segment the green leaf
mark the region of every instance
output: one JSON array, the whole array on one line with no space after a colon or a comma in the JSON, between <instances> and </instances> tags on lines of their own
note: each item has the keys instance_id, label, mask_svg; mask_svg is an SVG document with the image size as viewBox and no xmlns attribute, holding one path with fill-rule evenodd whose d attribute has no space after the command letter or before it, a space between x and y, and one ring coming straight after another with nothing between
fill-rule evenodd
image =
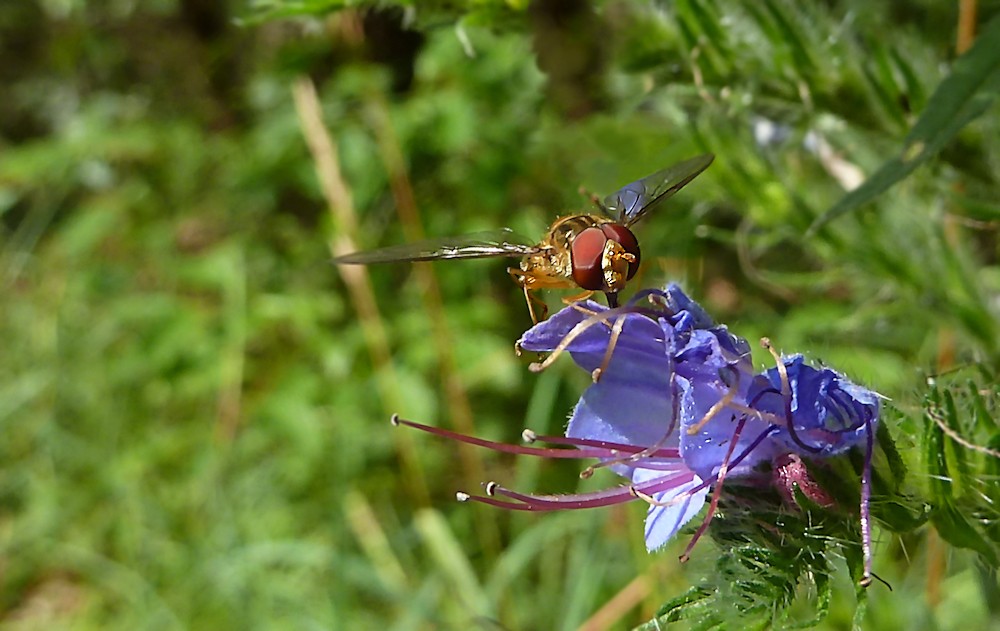
<instances>
[{"instance_id":1,"label":"green leaf","mask_svg":"<svg viewBox=\"0 0 1000 631\"><path fill-rule=\"evenodd\" d=\"M859 187L848 193L815 221L808 231L811 236L818 228L832 220L869 202L901 180L941 149L967 124L988 110L1000 93L1000 46L995 45L1000 39L1000 15L986 25L971 49L956 61L950 75L943 80L929 100L927 107L906 138L899 154L885 162L879 170Z\"/></svg>"},{"instance_id":2,"label":"green leaf","mask_svg":"<svg viewBox=\"0 0 1000 631\"><path fill-rule=\"evenodd\" d=\"M925 442L925 454L930 485L930 495L934 508L931 514L931 519L942 538L954 546L975 550L992 566L996 566L998 562L997 550L965 516L955 503L954 488L952 483L953 473L949 464L944 433L928 412L925 416L926 427ZM938 409L943 409L939 406L940 394L934 390L928 403ZM943 408L944 416L953 417L955 413L953 404ZM957 426L957 421L953 418L948 418L944 421L951 427Z\"/></svg>"},{"instance_id":3,"label":"green leaf","mask_svg":"<svg viewBox=\"0 0 1000 631\"><path fill-rule=\"evenodd\" d=\"M931 519L942 538L952 545L973 550L979 553L990 565L995 567L998 562L997 551L950 501L936 508L932 514Z\"/></svg>"},{"instance_id":4,"label":"green leaf","mask_svg":"<svg viewBox=\"0 0 1000 631\"><path fill-rule=\"evenodd\" d=\"M876 443L880 449L885 455L886 459L894 485L891 489L897 492L908 473L907 467L900 454L885 422L880 422L876 431Z\"/></svg>"},{"instance_id":5,"label":"green leaf","mask_svg":"<svg viewBox=\"0 0 1000 631\"><path fill-rule=\"evenodd\" d=\"M969 380L966 384L966 388L968 399L970 400L975 424L976 431L985 432L991 434L997 430L997 422L993 418L987 408L983 397L980 393L980 387L975 381Z\"/></svg>"},{"instance_id":6,"label":"green leaf","mask_svg":"<svg viewBox=\"0 0 1000 631\"><path fill-rule=\"evenodd\" d=\"M953 492L961 497L970 490L970 467L967 456L970 450L950 439L944 442L944 448L946 453L952 485ZM962 435L963 431L958 421L958 414L953 395L946 389L943 393L944 418L950 428L957 434Z\"/></svg>"},{"instance_id":7,"label":"green leaf","mask_svg":"<svg viewBox=\"0 0 1000 631\"><path fill-rule=\"evenodd\" d=\"M683 594L668 601L659 609L656 615L656 620L646 623L636 628L635 631L652 631L661 627L657 622L667 624L684 619L690 619L698 617L703 617L706 613L710 614L712 602L712 591L700 586L695 586Z\"/></svg>"}]
</instances>

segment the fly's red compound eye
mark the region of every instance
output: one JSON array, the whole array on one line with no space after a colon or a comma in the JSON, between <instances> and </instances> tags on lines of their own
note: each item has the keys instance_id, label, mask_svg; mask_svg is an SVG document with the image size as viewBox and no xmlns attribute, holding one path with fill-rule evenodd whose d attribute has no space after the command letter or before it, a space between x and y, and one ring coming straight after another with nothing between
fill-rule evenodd
<instances>
[{"instance_id":1,"label":"fly's red compound eye","mask_svg":"<svg viewBox=\"0 0 1000 631\"><path fill-rule=\"evenodd\" d=\"M572 272L574 282L583 289L596 291L604 288L602 262L604 247L608 237L602 229L594 227L584 229L578 233L571 244Z\"/></svg>"},{"instance_id":2,"label":"fly's red compound eye","mask_svg":"<svg viewBox=\"0 0 1000 631\"><path fill-rule=\"evenodd\" d=\"M613 223L608 224L603 224L600 228L603 233L609 240L614 241L621 245L625 252L635 256L635 261L629 264L629 268L627 276L627 280L631 280L638 270L640 261L640 249L636 238L632 232L624 225Z\"/></svg>"}]
</instances>

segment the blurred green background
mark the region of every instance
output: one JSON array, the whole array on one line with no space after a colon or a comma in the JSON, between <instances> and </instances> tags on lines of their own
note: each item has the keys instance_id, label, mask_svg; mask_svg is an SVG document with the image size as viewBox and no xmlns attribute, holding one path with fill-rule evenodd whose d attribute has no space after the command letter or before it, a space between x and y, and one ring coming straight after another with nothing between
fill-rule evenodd
<instances>
[{"instance_id":1,"label":"blurred green background","mask_svg":"<svg viewBox=\"0 0 1000 631\"><path fill-rule=\"evenodd\" d=\"M376 7L321 0L278 2L6 0L0 4L0 421L0 627L7 629L595 629L635 627L712 571L716 545L706 537L685 567L675 561L688 535L654 556L643 550L641 505L535 516L455 503L453 494L492 479L529 492L568 492L617 484L611 473L580 482L578 465L502 456L388 425L390 413L500 441L517 442L524 427L557 434L589 379L565 360L536 376L512 344L531 323L520 292L496 260L341 269L328 264L333 253L506 226L539 237L557 214L588 208L580 187L601 194L699 152L715 152L717 162L660 211L637 226L645 266L631 289L675 280L737 334L828 363L888 397L886 422L911 468L908 484L937 507L921 437L928 380L980 397L969 439L984 444L994 436L998 339L999 110L994 103L900 185L805 236L812 222L894 154L977 29L1000 9L998 2L733 0L480 2L378 3ZM1000 629L995 576L969 552L948 545L929 527L901 535L876 528L876 572L894 587L871 587L862 626L873 629ZM983 457L967 465L955 502L997 498L996 464ZM857 600L843 566L822 629L850 628ZM824 607L805 584L794 599L791 619L808 620ZM993 514L963 513L996 535L996 508ZM542 293L554 310L563 292Z\"/></svg>"}]
</instances>

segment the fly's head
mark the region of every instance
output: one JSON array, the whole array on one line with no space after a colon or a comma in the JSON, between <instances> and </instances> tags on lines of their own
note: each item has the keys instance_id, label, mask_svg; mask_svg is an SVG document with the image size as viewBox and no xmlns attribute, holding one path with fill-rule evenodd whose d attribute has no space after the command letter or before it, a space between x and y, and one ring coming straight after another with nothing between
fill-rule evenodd
<instances>
[{"instance_id":1,"label":"fly's head","mask_svg":"<svg viewBox=\"0 0 1000 631\"><path fill-rule=\"evenodd\" d=\"M618 292L623 288L627 280L631 278L637 266L638 258L636 254L627 251L621 243L608 239L604 246L601 259L604 286L601 291L610 292Z\"/></svg>"}]
</instances>

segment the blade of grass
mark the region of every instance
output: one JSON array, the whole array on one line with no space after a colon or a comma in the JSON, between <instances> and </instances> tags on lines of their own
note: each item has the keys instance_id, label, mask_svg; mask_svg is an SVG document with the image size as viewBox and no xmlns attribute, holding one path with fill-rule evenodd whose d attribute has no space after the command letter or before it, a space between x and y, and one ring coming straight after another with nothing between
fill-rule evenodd
<instances>
[{"instance_id":1,"label":"blade of grass","mask_svg":"<svg viewBox=\"0 0 1000 631\"><path fill-rule=\"evenodd\" d=\"M415 263L414 268L418 281L424 290L421 294L433 334L450 417L453 425L461 434L476 435L476 429L467 392L457 369L452 347L453 342L443 304L440 286L430 263ZM419 211L398 138L389 116L387 104L381 94L372 94L369 104L369 113L388 174L395 205L407 239L412 242L423 240L425 236ZM474 488L487 478L479 449L460 442L458 448L466 488ZM485 511L476 511L477 529L481 543L491 560L496 558L500 547L500 536L496 521L490 518Z\"/></svg>"},{"instance_id":2,"label":"blade of grass","mask_svg":"<svg viewBox=\"0 0 1000 631\"><path fill-rule=\"evenodd\" d=\"M945 435L941 428L943 426L935 421L930 405L947 415L955 414L953 408L941 408L940 393L934 393L925 412L924 456L927 469L931 502L935 506L930 518L942 539L954 546L973 550L977 552L993 566L997 566L998 558L997 550L965 515L956 504L953 474L944 441ZM954 418L945 419L945 425L954 427L957 423Z\"/></svg>"},{"instance_id":3,"label":"blade of grass","mask_svg":"<svg viewBox=\"0 0 1000 631\"><path fill-rule=\"evenodd\" d=\"M579 627L577 631L599 631L612 628L619 624L624 616L642 602L651 590L652 582L648 576L644 574L638 576L621 589L617 594L605 603Z\"/></svg>"},{"instance_id":4,"label":"blade of grass","mask_svg":"<svg viewBox=\"0 0 1000 631\"><path fill-rule=\"evenodd\" d=\"M293 84L293 96L303 132L313 158L322 190L338 230L331 240L330 248L334 257L356 251L357 220L350 189L342 176L335 142L322 120L322 114L316 89L311 79L302 77ZM386 418L399 410L402 402L398 388L387 336L367 271L363 266L339 266L338 270L347 287L359 319L367 347L378 376L377 383ZM426 482L417 457L414 440L409 432L393 432L394 441L406 472L402 477L416 506L428 506L430 502Z\"/></svg>"},{"instance_id":5,"label":"blade of grass","mask_svg":"<svg viewBox=\"0 0 1000 631\"><path fill-rule=\"evenodd\" d=\"M431 509L423 509L415 517L415 526L438 568L447 578L451 584L453 594L470 613L470 617L495 615L490 600L479 581L460 544L448 524L439 512Z\"/></svg>"},{"instance_id":6,"label":"blade of grass","mask_svg":"<svg viewBox=\"0 0 1000 631\"><path fill-rule=\"evenodd\" d=\"M246 355L248 302L247 293L247 275L245 263L242 253L226 257L228 264L223 274L222 293L224 297L224 325L226 333L225 355L220 358L221 376L216 408L216 434L225 443L231 442L236 436L242 419L243 397L243 386L245 373Z\"/></svg>"},{"instance_id":7,"label":"blade of grass","mask_svg":"<svg viewBox=\"0 0 1000 631\"><path fill-rule=\"evenodd\" d=\"M807 233L811 237L824 224L869 202L907 176L941 149L967 124L988 110L1000 94L1000 46L995 45L1000 39L1000 15L986 25L978 39L969 50L956 61L950 75L944 79L929 99L927 107L905 139L900 153L883 164L876 173L858 188L848 193L815 221Z\"/></svg>"},{"instance_id":8,"label":"blade of grass","mask_svg":"<svg viewBox=\"0 0 1000 631\"><path fill-rule=\"evenodd\" d=\"M398 558L393 551L385 532L367 499L359 492L351 490L344 499L344 514L355 536L379 577L388 588L398 593L402 593L409 589L407 577Z\"/></svg>"}]
</instances>

